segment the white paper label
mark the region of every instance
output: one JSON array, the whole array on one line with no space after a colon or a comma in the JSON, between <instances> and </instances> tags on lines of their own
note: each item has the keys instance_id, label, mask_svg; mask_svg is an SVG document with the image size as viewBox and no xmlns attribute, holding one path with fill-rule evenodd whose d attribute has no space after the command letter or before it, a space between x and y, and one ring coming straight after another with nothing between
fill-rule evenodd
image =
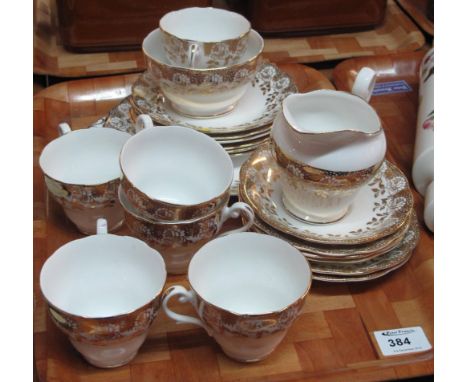
<instances>
[{"instance_id":1,"label":"white paper label","mask_svg":"<svg viewBox=\"0 0 468 382\"><path fill-rule=\"evenodd\" d=\"M412 353L425 351L431 349L432 347L423 331L422 327L409 327L411 328L390 329L392 330L375 331L374 334L381 351L384 356L388 356Z\"/></svg>"}]
</instances>

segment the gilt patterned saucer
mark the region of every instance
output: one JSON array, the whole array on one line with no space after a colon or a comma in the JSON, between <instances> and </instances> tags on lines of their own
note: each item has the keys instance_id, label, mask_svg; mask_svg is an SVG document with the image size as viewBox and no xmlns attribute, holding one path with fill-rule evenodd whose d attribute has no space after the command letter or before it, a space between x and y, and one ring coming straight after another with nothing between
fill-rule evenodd
<instances>
[{"instance_id":1,"label":"gilt patterned saucer","mask_svg":"<svg viewBox=\"0 0 468 382\"><path fill-rule=\"evenodd\" d=\"M412 218L401 228L392 234L366 244L356 245L323 245L312 243L302 240L290 235L285 234L271 227L256 217L252 229L258 232L267 234L281 238L298 249L309 259L319 262L327 262L334 261L338 262L355 263L361 262L380 255L391 250L400 243L409 227Z\"/></svg>"},{"instance_id":2,"label":"gilt patterned saucer","mask_svg":"<svg viewBox=\"0 0 468 382\"><path fill-rule=\"evenodd\" d=\"M335 275L321 274L315 273L313 276L314 280L326 282L337 283L347 283L364 282L378 279L400 268L406 264L411 258L412 253L411 250L408 254L406 259L399 264L391 268L381 271L365 275L355 276L341 276Z\"/></svg>"},{"instance_id":3,"label":"gilt patterned saucer","mask_svg":"<svg viewBox=\"0 0 468 382\"><path fill-rule=\"evenodd\" d=\"M281 175L280 169L273 157L268 143L259 147L242 166L240 173L239 193L242 200L250 205L261 220L277 230L310 242L325 244L344 245L369 243L394 233L402 227L408 221L413 205L413 198L408 181L403 173L394 165L389 162L385 161L370 182L360 190L348 213L337 222L324 224L314 224L301 221L288 212L285 208L282 201L282 193L279 179Z\"/></svg>"},{"instance_id":4,"label":"gilt patterned saucer","mask_svg":"<svg viewBox=\"0 0 468 382\"><path fill-rule=\"evenodd\" d=\"M231 134L237 132L244 132L271 124L277 113L281 109L282 101L290 94L297 92L297 88L290 76L271 63L264 62L258 69L254 79L243 97L230 113L213 118L199 119L181 115L174 111L147 71L143 73L132 87L131 101L139 114L149 114L155 123L163 125L176 125L188 127L209 134Z\"/></svg>"},{"instance_id":5,"label":"gilt patterned saucer","mask_svg":"<svg viewBox=\"0 0 468 382\"><path fill-rule=\"evenodd\" d=\"M419 229L416 216L413 217L408 230L403 238L397 246L391 250L385 253L367 260L357 263L327 262L318 262L308 259L312 270L315 274L352 277L350 276L364 276L394 268L408 260L417 244L419 240Z\"/></svg>"}]
</instances>

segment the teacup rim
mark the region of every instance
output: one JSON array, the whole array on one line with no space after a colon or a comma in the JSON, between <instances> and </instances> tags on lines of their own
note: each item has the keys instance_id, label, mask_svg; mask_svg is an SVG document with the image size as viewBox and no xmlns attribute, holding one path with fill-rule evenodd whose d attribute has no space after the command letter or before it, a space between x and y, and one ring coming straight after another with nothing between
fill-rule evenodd
<instances>
[{"instance_id":1,"label":"teacup rim","mask_svg":"<svg viewBox=\"0 0 468 382\"><path fill-rule=\"evenodd\" d=\"M102 182L80 183L76 183L66 182L55 177L50 175L49 171L45 171L42 160L45 151L50 145L59 140L65 137L75 133L82 134L87 134L95 130L99 129L99 131L103 130L112 131L112 134L116 134L115 133L127 135L127 140L132 136L127 132L118 130L113 128L99 127L92 128L91 126L87 128L72 130L67 134L59 136L47 143L47 144L42 150L38 160L38 163L44 176L54 181L63 185L77 187L96 187L103 186L121 179L122 175L121 168L120 170L120 174L118 177L112 178ZM121 146L123 147L126 142ZM119 167L120 169L120 162Z\"/></svg>"},{"instance_id":2,"label":"teacup rim","mask_svg":"<svg viewBox=\"0 0 468 382\"><path fill-rule=\"evenodd\" d=\"M244 61L239 62L235 64L211 68L190 68L179 65L173 65L167 62L162 61L149 54L145 47L145 43L152 34L160 32L163 33L160 28L156 28L147 34L142 43L142 50L145 56L159 65L172 69L183 70L198 73L205 73L214 72L222 70L229 70L241 67L250 64L258 59L261 55L264 49L264 40L258 32L253 29L249 30L248 35L252 34L261 41L261 45L259 51L255 55Z\"/></svg>"},{"instance_id":3,"label":"teacup rim","mask_svg":"<svg viewBox=\"0 0 468 382\"><path fill-rule=\"evenodd\" d=\"M55 309L64 314L81 319L90 320L103 320L116 319L131 315L145 307L152 304L162 293L164 291L167 280L167 271L164 259L160 253L145 242L132 236L124 235L117 235L110 233L98 234L88 236L70 241L62 245L49 256L42 266L39 276L39 287L42 295L46 302ZM164 279L161 286L157 291L152 298L136 308L129 311L108 316L89 316L72 313L62 308L60 308L49 299L45 294L42 287L43 284L42 279L42 274L44 267L50 259L52 259L55 254L63 248L73 243L88 240L95 237L98 237L103 236L107 237L109 236L127 239L131 239L132 241L141 243L148 248L159 255L164 272Z\"/></svg>"},{"instance_id":4,"label":"teacup rim","mask_svg":"<svg viewBox=\"0 0 468 382\"><path fill-rule=\"evenodd\" d=\"M244 318L260 318L277 314L279 314L287 310L299 302L305 299L309 293L313 280L313 274L306 257L305 257L303 253L292 246L304 259L305 263L309 270L309 279L305 291L297 298L286 306L279 309L266 312L249 314L250 313L241 313L225 308L219 306L206 300L193 285L190 278L190 269L196 255L207 245L215 241L223 238L223 236L215 238L204 245L195 253L189 263L187 271L186 278L190 288L203 303L234 316ZM290 244L281 239L277 238L273 236L256 232L241 232L228 235L231 236L238 236L240 235L245 236L245 234L259 236L267 236L284 242L290 245Z\"/></svg>"},{"instance_id":5,"label":"teacup rim","mask_svg":"<svg viewBox=\"0 0 468 382\"><path fill-rule=\"evenodd\" d=\"M186 41L191 43L206 44L226 43L231 41L240 40L249 34L252 29L250 21L246 18L242 14L225 9L218 8L214 7L188 7L186 8L174 10L165 14L160 20L158 24L158 28L164 33L171 37L175 38L181 41ZM174 33L172 33L165 29L162 24L164 19L170 15L179 12L184 11L191 10L194 9L207 9L219 11L237 15L239 16L247 23L248 27L244 32L239 35L235 37L230 38L221 40L215 40L205 41L185 38L181 37Z\"/></svg>"}]
</instances>

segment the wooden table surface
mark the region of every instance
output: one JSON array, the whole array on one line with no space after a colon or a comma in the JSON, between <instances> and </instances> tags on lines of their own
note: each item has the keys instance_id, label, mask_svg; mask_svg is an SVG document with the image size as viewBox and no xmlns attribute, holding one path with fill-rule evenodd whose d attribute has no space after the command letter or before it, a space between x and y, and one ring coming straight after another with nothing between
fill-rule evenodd
<instances>
[{"instance_id":1,"label":"wooden table surface","mask_svg":"<svg viewBox=\"0 0 468 382\"><path fill-rule=\"evenodd\" d=\"M103 116L127 94L137 75L123 75L60 83L37 93L34 98L34 355L37 374L41 381L89 382L94 381L233 381L237 380L260 381L363 381L396 379L433 373L433 351L421 354L391 358L380 358L371 340L371 331L421 325L433 344L433 237L423 226L420 242L410 262L398 271L378 280L362 284L330 284L314 282L303 313L293 325L279 348L267 360L252 364L240 364L225 357L216 343L202 330L189 325L177 325L161 312L151 328L148 338L133 361L126 366L108 370L98 369L86 363L70 344L65 335L55 327L46 313L46 308L39 289L38 278L42 264L57 248L69 241L83 236L65 218L58 205L48 197L37 159L45 144L56 137L56 125L63 120L71 123L73 129L83 128ZM388 158L399 165L409 177L416 113L417 85L414 73L408 77L415 91L395 98L376 97L371 101L383 119L388 139ZM279 65L293 77L301 91L333 87L325 77L313 69L297 64ZM337 84L344 85L353 73L352 65L339 72ZM177 283L187 284L184 276L169 276L167 286ZM421 198L415 194L418 217L422 216ZM190 306L174 306L179 312L190 313ZM125 227L118 234L129 234ZM411 69L416 70L417 64L413 63Z\"/></svg>"},{"instance_id":2,"label":"wooden table surface","mask_svg":"<svg viewBox=\"0 0 468 382\"><path fill-rule=\"evenodd\" d=\"M384 22L374 29L357 32L311 36L280 38L265 38L264 57L276 63L315 63L333 60L341 60L346 58L400 52L415 51L424 45L425 39L422 33L409 17L401 10L394 0L388 0L388 4ZM105 75L143 71L146 67L143 55L140 49L128 51L88 53L76 53L66 50L61 43L58 31L57 13L54 0L35 0L34 46L34 73L64 77L79 77Z\"/></svg>"}]
</instances>

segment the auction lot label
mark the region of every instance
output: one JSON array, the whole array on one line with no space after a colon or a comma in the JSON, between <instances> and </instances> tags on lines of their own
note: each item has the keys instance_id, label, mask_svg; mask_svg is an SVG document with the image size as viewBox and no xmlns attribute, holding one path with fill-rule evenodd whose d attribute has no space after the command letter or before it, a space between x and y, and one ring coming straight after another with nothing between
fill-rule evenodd
<instances>
[{"instance_id":1,"label":"auction lot label","mask_svg":"<svg viewBox=\"0 0 468 382\"><path fill-rule=\"evenodd\" d=\"M374 335L382 353L385 356L391 356L426 351L431 349L432 347L427 338L422 328L420 327L408 327L410 328L390 329L392 330L375 331Z\"/></svg>"}]
</instances>

